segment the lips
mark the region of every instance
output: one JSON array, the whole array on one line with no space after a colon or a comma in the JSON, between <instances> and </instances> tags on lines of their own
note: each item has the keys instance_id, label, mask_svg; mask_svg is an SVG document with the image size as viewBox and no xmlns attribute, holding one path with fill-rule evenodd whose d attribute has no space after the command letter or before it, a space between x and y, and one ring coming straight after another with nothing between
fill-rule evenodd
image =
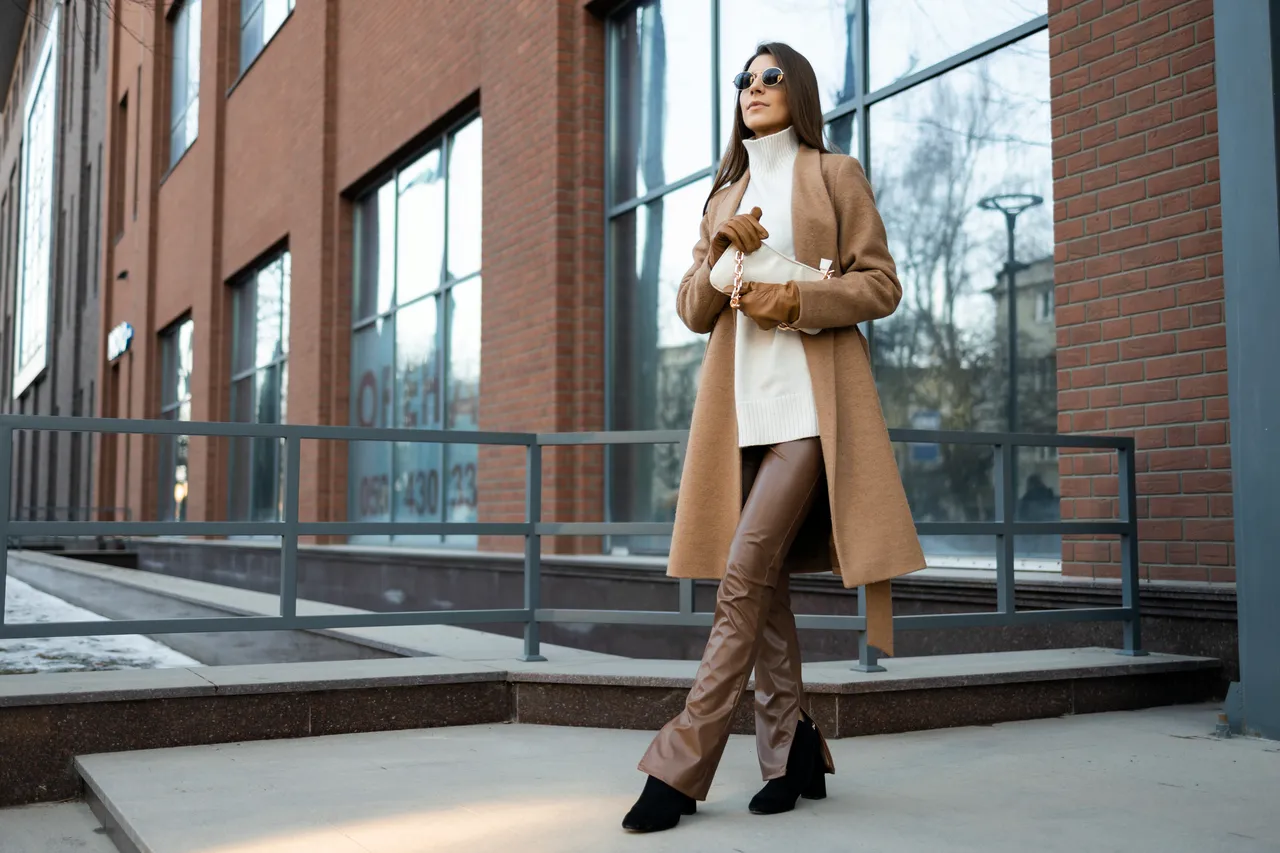
<instances>
[{"instance_id":1,"label":"lips","mask_svg":"<svg viewBox=\"0 0 1280 853\"><path fill-rule=\"evenodd\" d=\"M768 106L765 103L757 100L750 102L747 107L748 112L749 111L757 107L764 108Z\"/></svg>"}]
</instances>

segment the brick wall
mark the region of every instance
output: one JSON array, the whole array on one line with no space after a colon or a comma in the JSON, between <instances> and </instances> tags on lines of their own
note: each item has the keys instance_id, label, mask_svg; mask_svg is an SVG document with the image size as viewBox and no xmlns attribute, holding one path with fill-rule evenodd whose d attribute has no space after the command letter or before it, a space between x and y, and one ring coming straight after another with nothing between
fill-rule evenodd
<instances>
[{"instance_id":1,"label":"brick wall","mask_svg":"<svg viewBox=\"0 0 1280 853\"><path fill-rule=\"evenodd\" d=\"M478 104L484 123L484 181L481 429L545 432L603 427L603 22L579 0L494 0L463 16L449 0L383 0L371 4L318 0L299 5L242 77L235 59L238 13L235 3L203 4L199 138L172 171L163 156L168 121L163 43L133 39L118 22L112 33L113 102L129 91L131 109L142 109L139 134L127 133L129 174L123 185L131 208L134 151L141 143L138 221L127 215L123 238L107 252L105 329L124 318L138 327L136 379L119 383L111 411L153 418L158 411L158 331L187 313L196 323L192 413L196 421L228 417L230 346L228 282L269 249L286 242L292 254L289 421L347 424L349 408L352 197L414 154ZM597 450L548 451L544 466L544 518L600 518L603 455ZM347 463L343 445L303 443L300 513L307 520L346 519ZM508 449L482 453L478 486L481 520L524 519L524 453ZM226 504L226 442L192 441L190 519L219 518ZM133 506L136 518L154 514L155 448L135 440L129 465L102 463L103 492ZM134 8L122 25L164 39L163 5ZM558 550L598 550L598 543L573 539L550 544ZM486 541L483 548L515 543Z\"/></svg>"},{"instance_id":2,"label":"brick wall","mask_svg":"<svg viewBox=\"0 0 1280 853\"><path fill-rule=\"evenodd\" d=\"M1219 193L1212 0L1049 0L1056 242L1055 267L1060 432L1131 434L1136 438L1142 575L1153 579L1234 581L1231 486ZM1065 453L1061 459L1063 518L1109 518L1117 515L1115 457ZM1075 540L1064 542L1065 574L1113 578L1118 572L1118 542Z\"/></svg>"}]
</instances>

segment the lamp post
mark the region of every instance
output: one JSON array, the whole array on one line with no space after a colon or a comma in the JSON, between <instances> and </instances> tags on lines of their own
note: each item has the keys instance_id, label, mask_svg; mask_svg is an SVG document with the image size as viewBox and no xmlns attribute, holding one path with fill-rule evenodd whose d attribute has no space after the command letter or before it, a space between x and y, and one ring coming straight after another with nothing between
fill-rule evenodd
<instances>
[{"instance_id":1,"label":"lamp post","mask_svg":"<svg viewBox=\"0 0 1280 853\"><path fill-rule=\"evenodd\" d=\"M1043 198L1034 194L1013 193L988 196L978 201L978 208L985 210L999 211L1004 214L1007 230L1007 256L1004 272L1007 290L1008 320L1007 326L1009 359L1008 366L1007 418L1009 432L1017 432L1018 373L1016 360L1018 347L1017 304L1015 276L1019 266L1015 258L1015 233L1017 217L1027 210L1043 203Z\"/></svg>"}]
</instances>

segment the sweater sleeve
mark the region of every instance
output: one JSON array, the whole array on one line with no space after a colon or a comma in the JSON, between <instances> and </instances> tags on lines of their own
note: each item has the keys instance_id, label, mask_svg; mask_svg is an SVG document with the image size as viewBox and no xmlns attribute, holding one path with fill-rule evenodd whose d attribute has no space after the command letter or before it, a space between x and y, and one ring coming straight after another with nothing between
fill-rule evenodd
<instances>
[{"instance_id":1,"label":"sweater sleeve","mask_svg":"<svg viewBox=\"0 0 1280 853\"><path fill-rule=\"evenodd\" d=\"M698 334L706 334L712 331L719 316L728 303L728 296L715 289L710 282L710 272L718 257L711 244L710 208L701 221L700 238L693 250L693 264L683 277L678 291L677 310L679 317L690 330Z\"/></svg>"},{"instance_id":2,"label":"sweater sleeve","mask_svg":"<svg viewBox=\"0 0 1280 853\"><path fill-rule=\"evenodd\" d=\"M800 287L800 311L796 326L808 329L820 329L845 327L885 317L893 313L901 300L902 292L894 261L889 252L884 225L875 205L872 189L860 164L854 158L842 158L831 192L837 218L841 275L820 281L803 282Z\"/></svg>"}]
</instances>

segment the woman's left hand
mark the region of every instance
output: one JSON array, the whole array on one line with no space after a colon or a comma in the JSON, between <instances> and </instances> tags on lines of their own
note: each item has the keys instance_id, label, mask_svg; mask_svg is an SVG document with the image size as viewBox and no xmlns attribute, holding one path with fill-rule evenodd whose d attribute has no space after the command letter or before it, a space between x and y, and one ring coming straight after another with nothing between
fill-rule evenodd
<instances>
[{"instance_id":1,"label":"woman's left hand","mask_svg":"<svg viewBox=\"0 0 1280 853\"><path fill-rule=\"evenodd\" d=\"M774 283L744 282L739 293L739 309L753 320L761 330L767 331L783 324L792 325L797 321L800 311L800 301L798 287L794 282L779 284Z\"/></svg>"}]
</instances>

